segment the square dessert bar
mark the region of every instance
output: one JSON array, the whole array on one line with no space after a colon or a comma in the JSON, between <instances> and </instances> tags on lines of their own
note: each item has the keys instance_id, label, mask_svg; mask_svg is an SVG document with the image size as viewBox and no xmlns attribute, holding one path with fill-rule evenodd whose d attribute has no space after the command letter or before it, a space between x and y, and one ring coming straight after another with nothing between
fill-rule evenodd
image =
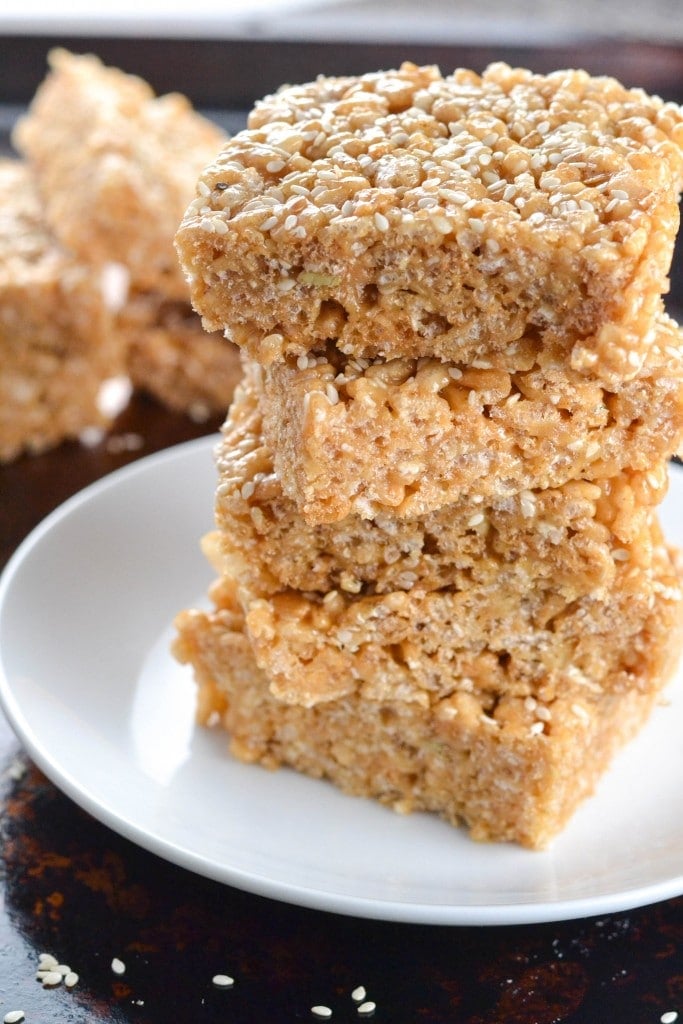
<instances>
[{"instance_id":1,"label":"square dessert bar","mask_svg":"<svg viewBox=\"0 0 683 1024\"><path fill-rule=\"evenodd\" d=\"M373 798L401 812L426 809L457 825L464 824L476 840L514 841L531 848L547 847L581 802L591 794L616 751L633 736L646 719L669 672L678 641L673 604L657 595L633 652L628 643L618 642L624 665L615 664L614 672L627 674L632 684L626 690L609 687L558 696L548 716L539 717L540 706L528 697L504 695L491 704L461 689L445 697L430 693L424 703L396 695L365 695L358 691L309 707L285 703L274 695L267 675L257 666L244 631L242 614L231 582L226 578L214 593L216 604L212 611L185 611L177 618L176 657L192 666L198 685L198 715L201 722L222 725L230 735L230 749L237 758L271 768L286 765L316 778L327 778L348 793Z\"/></svg>"},{"instance_id":2,"label":"square dessert bar","mask_svg":"<svg viewBox=\"0 0 683 1024\"><path fill-rule=\"evenodd\" d=\"M466 365L405 357L387 361L346 358L331 346L325 354L303 356L263 368L253 362L246 370L263 406L263 432L284 489L310 523L336 522L352 513L370 518L380 514L414 518L475 493L491 502L525 490L560 486L569 479L598 480L618 475L623 469L643 471L678 451L683 441L683 333L669 317L658 317L644 365L637 375L608 389L599 380L567 367L560 346L527 338L509 345L506 351Z\"/></svg>"},{"instance_id":3,"label":"square dessert bar","mask_svg":"<svg viewBox=\"0 0 683 1024\"><path fill-rule=\"evenodd\" d=\"M245 614L246 632L257 663L269 678L272 692L286 702L310 706L356 693L371 699L399 699L423 704L461 692L473 693L490 708L503 696L531 697L551 713L555 700L568 695L579 701L584 693L627 690L649 677L638 670L638 664L658 658L658 646L653 637L653 613L673 621L681 602L680 584L654 516L646 535L640 537L638 561L618 563L613 582L570 600L558 591L551 576L536 573L532 563L522 569L498 555L499 571L434 590L421 590L418 579L410 590L354 595L337 590L324 593L287 590L265 597L240 584L239 595Z\"/></svg>"},{"instance_id":4,"label":"square dessert bar","mask_svg":"<svg viewBox=\"0 0 683 1024\"><path fill-rule=\"evenodd\" d=\"M5 160L0 165L0 462L12 460L23 452L39 452L67 439L77 438L86 428L106 425L106 415L97 400L105 380L124 371L124 349L113 327L112 311L108 308L106 283L100 271L78 261L58 244L46 225L33 178L27 167L19 161Z\"/></svg>"},{"instance_id":5,"label":"square dessert bar","mask_svg":"<svg viewBox=\"0 0 683 1024\"><path fill-rule=\"evenodd\" d=\"M494 584L499 578L519 579L519 586L552 586L564 602L612 588L619 567L645 565L651 557L649 543L652 513L667 491L667 465L661 460L642 472L630 470L594 483L575 479L558 488L523 492L485 503L478 493L419 517L397 519L390 514L379 514L370 520L352 514L340 522L311 525L302 517L275 471L272 452L264 440L259 399L248 378L237 388L216 454L218 484L215 501L216 533L210 543L221 570L233 576L251 593L266 597L291 589L324 595L336 590L349 595L377 595L416 588L424 591Z\"/></svg>"},{"instance_id":6,"label":"square dessert bar","mask_svg":"<svg viewBox=\"0 0 683 1024\"><path fill-rule=\"evenodd\" d=\"M329 340L343 353L365 359L426 356L466 363L499 351L533 330L564 349L573 366L613 383L638 372L654 339L652 322L665 290L679 217L677 203L683 180L683 113L678 106L583 71L559 71L546 76L496 63L479 75L461 68L444 78L436 68L404 64L399 70L342 78L319 78L311 84L284 88L256 105L246 129L232 138L205 170L177 236L178 251L191 285L193 303L209 329L224 329L261 364L320 350Z\"/></svg>"},{"instance_id":7,"label":"square dessert bar","mask_svg":"<svg viewBox=\"0 0 683 1024\"><path fill-rule=\"evenodd\" d=\"M157 291L131 294L117 317L117 326L126 340L127 370L134 387L153 396L168 408L187 414L198 423L214 415L225 416L242 373L239 350L219 333L210 334L204 331L199 318L188 302L168 299Z\"/></svg>"},{"instance_id":8,"label":"square dessert bar","mask_svg":"<svg viewBox=\"0 0 683 1024\"><path fill-rule=\"evenodd\" d=\"M56 49L49 56L51 70L37 92L27 114L18 124L12 140L35 170L49 225L63 244L87 261L98 263L115 261L127 266L135 288L161 290L168 296L187 300L188 292L173 246L174 232L193 193L198 173L217 153L226 137L218 127L195 112L186 98L176 93L157 98L144 80L104 65L93 55L78 56Z\"/></svg>"}]
</instances>

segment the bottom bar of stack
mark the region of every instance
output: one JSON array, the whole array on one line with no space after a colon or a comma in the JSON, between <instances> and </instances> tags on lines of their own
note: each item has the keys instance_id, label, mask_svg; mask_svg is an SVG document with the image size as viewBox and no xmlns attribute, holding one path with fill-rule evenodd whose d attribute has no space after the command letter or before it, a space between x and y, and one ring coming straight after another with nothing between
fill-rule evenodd
<instances>
[{"instance_id":1,"label":"bottom bar of stack","mask_svg":"<svg viewBox=\"0 0 683 1024\"><path fill-rule=\"evenodd\" d=\"M645 722L670 671L678 646L676 604L664 596L656 600L639 638L639 657L627 669L634 685L627 689L557 697L553 703L551 723L538 718L534 698L502 695L488 711L474 694L458 691L449 697L432 697L425 703L409 699L371 699L357 691L310 707L287 703L273 695L268 676L258 667L246 631L234 583L226 576L213 589L214 611L184 611L177 619L176 657L192 665L199 687L199 721L221 723L231 736L231 751L239 759L273 768L286 765L315 778L327 778L351 795L371 797L399 811L423 810L434 812L455 825L465 824L475 840L513 841L530 848L545 848L593 789L615 753ZM618 636L612 642L630 660Z\"/></svg>"},{"instance_id":2,"label":"bottom bar of stack","mask_svg":"<svg viewBox=\"0 0 683 1024\"><path fill-rule=\"evenodd\" d=\"M219 720L230 734L235 756L270 766L285 765L403 810L426 809L468 827L475 839L513 840L530 847L545 847L592 789L616 750L641 726L666 681L680 646L681 591L675 560L662 538L655 510L666 489L665 462L645 474L627 473L596 483L572 481L559 488L526 492L493 505L468 499L414 520L348 518L340 523L310 526L284 494L263 436L258 402L246 383L237 390L218 455L217 530L207 539L206 552L218 571L211 612L188 611L179 615L175 655L193 666L200 687L200 720Z\"/></svg>"}]
</instances>

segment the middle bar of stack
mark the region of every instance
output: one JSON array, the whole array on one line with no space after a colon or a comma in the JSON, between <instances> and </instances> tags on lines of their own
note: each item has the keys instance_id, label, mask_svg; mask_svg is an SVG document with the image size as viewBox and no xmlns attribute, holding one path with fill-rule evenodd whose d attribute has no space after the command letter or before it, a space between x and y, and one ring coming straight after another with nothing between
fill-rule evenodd
<instances>
[{"instance_id":1,"label":"middle bar of stack","mask_svg":"<svg viewBox=\"0 0 683 1024\"><path fill-rule=\"evenodd\" d=\"M211 691L225 687L227 724L253 759L283 761L394 803L427 807L468 823L476 835L542 845L559 828L613 751L644 717L668 672L680 597L677 576L653 511L666 491L666 461L683 436L683 362L680 330L662 311L683 171L683 119L678 108L577 71L542 77L496 64L481 77L463 71L443 80L436 70L404 66L400 71L354 79L322 79L266 100L203 178L176 241L206 326L225 329L247 351L244 380L228 417L218 461L217 532L207 545L220 573L216 616L182 619L180 652ZM226 650L236 629L244 630L254 662L254 694L262 672L271 696L288 708L331 709L307 721L268 705L266 739L253 712L250 726L219 653L219 621L225 621ZM457 720L469 768L454 769L450 794L434 765L443 755L443 722ZM353 733L368 709L384 725L412 707L403 728L367 741ZM541 797L534 758L548 770L550 796ZM473 765L489 780L467 803ZM393 759L405 770L382 775L377 763ZM433 733L434 763L417 747ZM533 810L513 811L523 790ZM245 621L235 627L234 593Z\"/></svg>"}]
</instances>

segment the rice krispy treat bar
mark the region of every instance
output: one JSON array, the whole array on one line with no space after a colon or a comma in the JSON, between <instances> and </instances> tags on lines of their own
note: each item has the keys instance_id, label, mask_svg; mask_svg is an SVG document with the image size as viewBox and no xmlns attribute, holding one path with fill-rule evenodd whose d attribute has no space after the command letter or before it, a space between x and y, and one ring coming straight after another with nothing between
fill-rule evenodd
<instances>
[{"instance_id":1,"label":"rice krispy treat bar","mask_svg":"<svg viewBox=\"0 0 683 1024\"><path fill-rule=\"evenodd\" d=\"M24 452L38 453L66 439L77 438L86 428L106 425L106 416L97 400L105 380L124 370L124 348L113 329L112 313L108 306L106 284L100 272L76 260L58 244L46 226L32 175L20 161L4 160L0 162L0 462L12 460Z\"/></svg>"},{"instance_id":2,"label":"rice krispy treat bar","mask_svg":"<svg viewBox=\"0 0 683 1024\"><path fill-rule=\"evenodd\" d=\"M12 140L35 170L51 228L64 244L88 262L118 261L128 267L136 288L162 290L166 295L187 300L188 291L173 248L173 235L192 194L199 171L219 150L226 137L218 127L195 112L186 98L176 93L157 98L146 81L115 68L106 67L93 55L74 55L58 48L49 54L50 71L35 96L27 115L18 123Z\"/></svg>"},{"instance_id":3,"label":"rice krispy treat bar","mask_svg":"<svg viewBox=\"0 0 683 1024\"><path fill-rule=\"evenodd\" d=\"M242 375L239 350L219 334L208 334L202 327L200 319L187 302L169 301L162 294L146 292L131 295L118 316L118 329L123 332L127 343L127 369L134 386L150 394L169 408L186 414L199 423L214 415L224 416L231 402L234 390Z\"/></svg>"},{"instance_id":4,"label":"rice krispy treat bar","mask_svg":"<svg viewBox=\"0 0 683 1024\"><path fill-rule=\"evenodd\" d=\"M678 106L583 71L561 71L545 76L497 63L480 75L461 69L444 78L436 68L404 64L399 70L331 79L283 89L256 105L245 130L232 138L204 172L177 236L178 251L192 288L192 300L209 329L226 329L261 364L319 349L330 339L344 353L367 359L432 356L459 363L500 351L532 329L563 347L575 368L589 371L610 383L637 373L653 339L652 320L665 290L679 216L677 202L683 179L683 113Z\"/></svg>"},{"instance_id":5,"label":"rice krispy treat bar","mask_svg":"<svg viewBox=\"0 0 683 1024\"><path fill-rule=\"evenodd\" d=\"M548 705L560 696L633 686L633 678L627 666L656 653L647 649L652 642L648 624L655 603L679 607L681 596L678 578L654 517L647 532L641 533L634 558L617 564L613 584L568 600L556 587L553 579L527 563L526 571L498 556L499 570L471 580L425 593L417 580L409 591L353 596L339 590L321 593L286 590L265 598L240 585L240 599L245 610L246 629L257 663L269 677L273 693L287 702L309 706L355 693L370 699L403 699L422 703L463 690L494 701L504 695L531 697Z\"/></svg>"},{"instance_id":6,"label":"rice krispy treat bar","mask_svg":"<svg viewBox=\"0 0 683 1024\"><path fill-rule=\"evenodd\" d=\"M643 367L637 376L608 390L599 382L565 366L561 347L527 339L509 345L505 353L466 364L444 363L434 359L348 360L330 346L325 354L304 356L262 369L255 363L246 369L253 388L260 393L264 416L262 432L274 454L275 467L284 489L310 523L336 522L350 515L416 517L473 494L492 502L524 490L560 486L569 479L601 480L627 469L644 471L679 450L683 441L683 332L668 317L660 317Z\"/></svg>"},{"instance_id":7,"label":"rice krispy treat bar","mask_svg":"<svg viewBox=\"0 0 683 1024\"><path fill-rule=\"evenodd\" d=\"M216 535L210 543L219 556L219 570L235 576L251 593L269 597L284 589L370 595L415 588L425 591L494 583L501 575L518 580L517 588L551 584L565 602L612 587L619 563L639 564L648 549L651 513L664 496L667 484L667 467L661 460L643 472L629 470L594 483L581 480L569 481L559 488L525 492L487 503L475 495L419 517L397 519L389 513L366 519L352 515L338 523L310 525L299 513L274 470L272 452L263 439L261 414L255 391L245 382L237 389L216 454L218 481L215 504Z\"/></svg>"},{"instance_id":8,"label":"rice krispy treat bar","mask_svg":"<svg viewBox=\"0 0 683 1024\"><path fill-rule=\"evenodd\" d=\"M627 673L632 686L618 691L613 687L555 699L549 720L538 716L539 706L527 698L504 695L491 704L463 691L442 697L430 695L427 703L388 697L369 698L357 692L310 708L282 703L270 690L268 677L258 669L244 633L242 616L230 582L226 580L215 594L217 605L212 611L186 611L177 618L176 657L192 666L198 685L198 720L223 726L230 735L230 750L241 760L274 768L284 764L313 777L329 779L348 793L376 799L398 811L428 810L456 825L465 824L474 840L513 841L532 848L546 847L567 822L574 810L592 791L617 750L641 727L668 675L678 641L671 602L657 598L637 645L637 656L614 671ZM628 646L622 644L622 655L629 657Z\"/></svg>"}]
</instances>

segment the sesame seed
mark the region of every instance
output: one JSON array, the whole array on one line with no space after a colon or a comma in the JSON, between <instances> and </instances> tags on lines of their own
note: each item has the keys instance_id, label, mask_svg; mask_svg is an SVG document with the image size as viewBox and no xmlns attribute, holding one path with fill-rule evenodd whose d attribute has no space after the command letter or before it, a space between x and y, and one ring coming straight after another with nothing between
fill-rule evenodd
<instances>
[{"instance_id":1,"label":"sesame seed","mask_svg":"<svg viewBox=\"0 0 683 1024\"><path fill-rule=\"evenodd\" d=\"M373 218L375 226L379 232L386 232L389 228L389 222L385 215L384 215L378 211L376 211Z\"/></svg>"},{"instance_id":2,"label":"sesame seed","mask_svg":"<svg viewBox=\"0 0 683 1024\"><path fill-rule=\"evenodd\" d=\"M537 211L532 213L528 219L529 224L536 226L541 224L545 219L545 214L541 211Z\"/></svg>"},{"instance_id":3,"label":"sesame seed","mask_svg":"<svg viewBox=\"0 0 683 1024\"><path fill-rule=\"evenodd\" d=\"M268 232L277 225L278 221L277 217L273 215L266 220L260 227L260 232Z\"/></svg>"},{"instance_id":4,"label":"sesame seed","mask_svg":"<svg viewBox=\"0 0 683 1024\"><path fill-rule=\"evenodd\" d=\"M46 969L54 968L58 966L58 961L53 955L46 953L41 953L39 956L39 962L40 966Z\"/></svg>"},{"instance_id":5,"label":"sesame seed","mask_svg":"<svg viewBox=\"0 0 683 1024\"><path fill-rule=\"evenodd\" d=\"M468 528L472 528L477 526L483 523L485 518L483 513L476 513L469 519L467 524Z\"/></svg>"},{"instance_id":6,"label":"sesame seed","mask_svg":"<svg viewBox=\"0 0 683 1024\"><path fill-rule=\"evenodd\" d=\"M296 286L296 281L292 278L281 278L276 285L278 291L283 292L288 292Z\"/></svg>"},{"instance_id":7,"label":"sesame seed","mask_svg":"<svg viewBox=\"0 0 683 1024\"><path fill-rule=\"evenodd\" d=\"M284 228L286 231L290 231L297 226L298 222L297 215L291 214L287 216L284 222Z\"/></svg>"},{"instance_id":8,"label":"sesame seed","mask_svg":"<svg viewBox=\"0 0 683 1024\"><path fill-rule=\"evenodd\" d=\"M354 989L351 994L352 999L356 1002L360 1003L364 1001L366 997L366 991L365 987L361 985Z\"/></svg>"},{"instance_id":9,"label":"sesame seed","mask_svg":"<svg viewBox=\"0 0 683 1024\"><path fill-rule=\"evenodd\" d=\"M371 1001L365 1001L357 1008L358 1016L369 1016L373 1015L376 1009L376 1004Z\"/></svg>"},{"instance_id":10,"label":"sesame seed","mask_svg":"<svg viewBox=\"0 0 683 1024\"><path fill-rule=\"evenodd\" d=\"M118 958L113 958L111 962L111 968L112 972L118 975L121 975L125 973L126 967L124 963Z\"/></svg>"},{"instance_id":11,"label":"sesame seed","mask_svg":"<svg viewBox=\"0 0 683 1024\"><path fill-rule=\"evenodd\" d=\"M76 972L70 971L65 975L64 979L64 983L65 987L71 989L77 984L79 980L79 976Z\"/></svg>"},{"instance_id":12,"label":"sesame seed","mask_svg":"<svg viewBox=\"0 0 683 1024\"><path fill-rule=\"evenodd\" d=\"M582 721L586 723L590 722L590 717L587 711L582 705L578 704L571 704L571 710L574 715Z\"/></svg>"},{"instance_id":13,"label":"sesame seed","mask_svg":"<svg viewBox=\"0 0 683 1024\"><path fill-rule=\"evenodd\" d=\"M266 170L270 173L277 173L285 167L285 162L282 160L276 160L278 159L269 161L266 165Z\"/></svg>"},{"instance_id":14,"label":"sesame seed","mask_svg":"<svg viewBox=\"0 0 683 1024\"><path fill-rule=\"evenodd\" d=\"M677 1011L668 1011L663 1013L660 1018L661 1024L674 1024L678 1019L678 1015Z\"/></svg>"},{"instance_id":15,"label":"sesame seed","mask_svg":"<svg viewBox=\"0 0 683 1024\"><path fill-rule=\"evenodd\" d=\"M332 1010L328 1007L324 1005L315 1005L311 1007L311 1013L312 1015L321 1019L328 1019L332 1017Z\"/></svg>"},{"instance_id":16,"label":"sesame seed","mask_svg":"<svg viewBox=\"0 0 683 1024\"><path fill-rule=\"evenodd\" d=\"M463 374L462 370L454 366L448 367L448 373L451 378L455 380L458 380L462 378Z\"/></svg>"},{"instance_id":17,"label":"sesame seed","mask_svg":"<svg viewBox=\"0 0 683 1024\"><path fill-rule=\"evenodd\" d=\"M43 973L42 982L44 988L55 987L61 984L63 975L61 973L55 970L51 970Z\"/></svg>"},{"instance_id":18,"label":"sesame seed","mask_svg":"<svg viewBox=\"0 0 683 1024\"><path fill-rule=\"evenodd\" d=\"M625 549L616 549L612 551L614 561L620 561L624 562L629 560L630 556L629 551Z\"/></svg>"},{"instance_id":19,"label":"sesame seed","mask_svg":"<svg viewBox=\"0 0 683 1024\"><path fill-rule=\"evenodd\" d=\"M3 1019L4 1024L17 1024L25 1020L25 1012L22 1010L13 1010L6 1013Z\"/></svg>"},{"instance_id":20,"label":"sesame seed","mask_svg":"<svg viewBox=\"0 0 683 1024\"><path fill-rule=\"evenodd\" d=\"M537 721L532 724L529 728L529 734L533 736L542 734L544 731L544 723L541 721Z\"/></svg>"},{"instance_id":21,"label":"sesame seed","mask_svg":"<svg viewBox=\"0 0 683 1024\"><path fill-rule=\"evenodd\" d=\"M553 176L548 175L544 177L541 183L543 188L549 191L553 191L558 188L561 184L561 179Z\"/></svg>"},{"instance_id":22,"label":"sesame seed","mask_svg":"<svg viewBox=\"0 0 683 1024\"><path fill-rule=\"evenodd\" d=\"M255 489L255 485L253 481L249 480L244 483L241 488L240 492L242 499L246 501L253 496Z\"/></svg>"},{"instance_id":23,"label":"sesame seed","mask_svg":"<svg viewBox=\"0 0 683 1024\"><path fill-rule=\"evenodd\" d=\"M215 974L212 979L212 983L215 987L223 989L230 988L234 985L234 978L225 974Z\"/></svg>"}]
</instances>

